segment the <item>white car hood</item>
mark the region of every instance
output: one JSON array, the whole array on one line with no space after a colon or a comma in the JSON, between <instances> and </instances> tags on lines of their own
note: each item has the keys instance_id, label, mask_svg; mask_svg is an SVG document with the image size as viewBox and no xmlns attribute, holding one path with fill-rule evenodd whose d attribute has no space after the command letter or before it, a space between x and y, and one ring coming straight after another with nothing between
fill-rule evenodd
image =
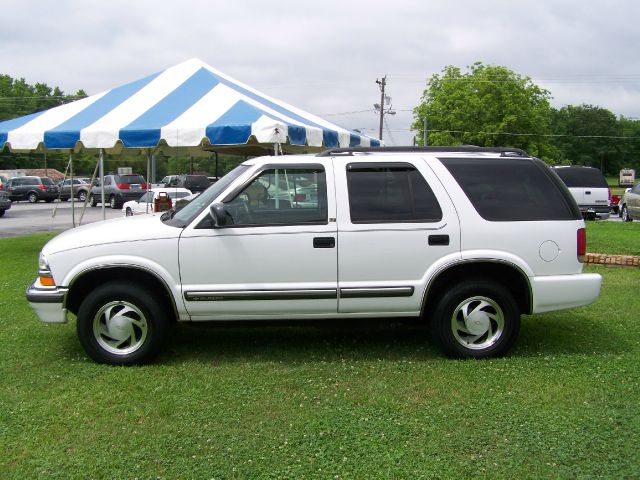
<instances>
[{"instance_id":1,"label":"white car hood","mask_svg":"<svg viewBox=\"0 0 640 480\"><path fill-rule=\"evenodd\" d=\"M125 217L96 222L72 229L66 231L54 238L46 244L42 251L46 255L90 246L124 242L158 239L177 238L181 234L182 229L165 225L161 220L159 215L146 215L137 217Z\"/></svg>"}]
</instances>

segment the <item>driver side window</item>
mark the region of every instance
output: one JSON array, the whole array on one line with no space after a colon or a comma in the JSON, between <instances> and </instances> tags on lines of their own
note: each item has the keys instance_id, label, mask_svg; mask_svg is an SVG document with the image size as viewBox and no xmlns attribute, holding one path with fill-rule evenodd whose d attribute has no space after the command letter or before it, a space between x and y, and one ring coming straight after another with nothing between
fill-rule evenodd
<instances>
[{"instance_id":1,"label":"driver side window","mask_svg":"<svg viewBox=\"0 0 640 480\"><path fill-rule=\"evenodd\" d=\"M279 225L312 224L326 224L328 216L327 209L326 178L324 169L320 166L283 166L264 170L256 177L240 192L230 200L225 202L225 207L232 219L234 226L256 226Z\"/></svg>"}]
</instances>

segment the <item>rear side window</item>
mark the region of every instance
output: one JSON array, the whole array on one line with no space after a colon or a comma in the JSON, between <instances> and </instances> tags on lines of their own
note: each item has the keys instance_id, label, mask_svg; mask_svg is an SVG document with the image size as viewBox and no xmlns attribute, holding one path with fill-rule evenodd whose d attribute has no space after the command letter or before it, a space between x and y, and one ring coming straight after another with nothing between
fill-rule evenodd
<instances>
[{"instance_id":1,"label":"rear side window","mask_svg":"<svg viewBox=\"0 0 640 480\"><path fill-rule=\"evenodd\" d=\"M562 167L554 168L554 170L567 186L574 188L608 188L608 185L601 171L598 169L590 167L570 167Z\"/></svg>"},{"instance_id":2,"label":"rear side window","mask_svg":"<svg viewBox=\"0 0 640 480\"><path fill-rule=\"evenodd\" d=\"M41 180L44 185L55 185L53 181L48 177L41 177Z\"/></svg>"},{"instance_id":3,"label":"rear side window","mask_svg":"<svg viewBox=\"0 0 640 480\"><path fill-rule=\"evenodd\" d=\"M529 159L506 158L502 159L468 158L463 159L453 158L441 158L440 160L456 180L480 216L489 221L528 221L551 220L572 220L581 218L567 191L542 162Z\"/></svg>"},{"instance_id":4,"label":"rear side window","mask_svg":"<svg viewBox=\"0 0 640 480\"><path fill-rule=\"evenodd\" d=\"M352 163L347 165L347 179L351 219L352 223L393 223L416 222L436 222L442 220L442 212L436 197L424 178L412 165L404 163Z\"/></svg>"}]
</instances>

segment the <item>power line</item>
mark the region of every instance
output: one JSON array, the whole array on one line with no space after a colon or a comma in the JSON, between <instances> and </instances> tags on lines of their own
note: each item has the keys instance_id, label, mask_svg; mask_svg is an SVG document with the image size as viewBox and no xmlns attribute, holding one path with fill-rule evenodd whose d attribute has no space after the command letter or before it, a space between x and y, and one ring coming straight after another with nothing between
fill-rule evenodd
<instances>
[{"instance_id":1,"label":"power line","mask_svg":"<svg viewBox=\"0 0 640 480\"><path fill-rule=\"evenodd\" d=\"M430 129L429 133L436 132L462 134L477 134L492 135L496 136L500 135L511 136L527 136L550 137L560 137L583 138L608 139L614 139L635 140L640 139L640 136L626 136L604 135L583 135L561 134L524 133L506 132L497 132L475 131L457 130L435 129ZM392 129L393 132L413 132L418 130L412 129Z\"/></svg>"}]
</instances>

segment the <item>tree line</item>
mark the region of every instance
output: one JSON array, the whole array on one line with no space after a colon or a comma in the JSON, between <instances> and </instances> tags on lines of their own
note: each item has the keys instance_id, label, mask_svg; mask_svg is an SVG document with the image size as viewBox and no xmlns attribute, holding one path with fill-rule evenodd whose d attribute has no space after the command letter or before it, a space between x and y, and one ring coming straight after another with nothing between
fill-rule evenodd
<instances>
[{"instance_id":1,"label":"tree line","mask_svg":"<svg viewBox=\"0 0 640 480\"><path fill-rule=\"evenodd\" d=\"M615 176L622 167L640 169L640 120L618 117L612 111L593 105L568 105L558 109L551 106L551 92L537 85L528 77L522 76L503 66L485 65L478 61L464 70L455 66L447 66L428 80L419 105L414 108L414 122L411 128L417 132L417 143L424 145L424 120L427 119L427 144L440 146L451 145L472 145L494 147L518 147L552 164L577 164L597 167L607 174Z\"/></svg>"}]
</instances>

